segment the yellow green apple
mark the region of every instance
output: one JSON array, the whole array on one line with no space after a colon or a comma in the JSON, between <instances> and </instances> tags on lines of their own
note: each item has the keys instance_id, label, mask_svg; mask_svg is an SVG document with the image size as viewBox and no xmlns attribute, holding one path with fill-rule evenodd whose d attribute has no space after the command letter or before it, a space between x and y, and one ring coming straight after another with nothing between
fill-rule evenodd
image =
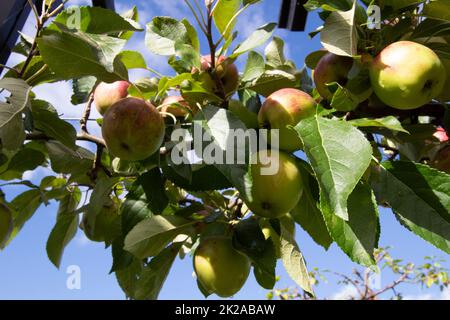
<instances>
[{"instance_id":1,"label":"yellow green apple","mask_svg":"<svg viewBox=\"0 0 450 320\"><path fill-rule=\"evenodd\" d=\"M301 174L297 166L295 159L289 154L275 150L266 150L258 152L252 156L252 163L250 169L252 184L250 192L252 198L247 200L247 204L254 214L267 218L278 218L283 216L290 212L297 204L303 192L303 186Z\"/></svg>"},{"instance_id":2,"label":"yellow green apple","mask_svg":"<svg viewBox=\"0 0 450 320\"><path fill-rule=\"evenodd\" d=\"M441 59L442 62L446 70L446 75L447 77L443 88L439 96L436 97L437 100L446 102L450 101L450 59Z\"/></svg>"},{"instance_id":3,"label":"yellow green apple","mask_svg":"<svg viewBox=\"0 0 450 320\"><path fill-rule=\"evenodd\" d=\"M102 127L102 134L108 148L112 155L123 160L136 161L145 159L157 151L158 151L163 141L165 129L164 121L158 110L150 103L142 99L128 97L117 102L108 109L104 116Z\"/></svg>"},{"instance_id":4,"label":"yellow green apple","mask_svg":"<svg viewBox=\"0 0 450 320\"><path fill-rule=\"evenodd\" d=\"M314 115L316 111L316 102L310 95L300 90L291 88L285 88L275 92L268 97L263 104L258 114L258 120L260 128L273 129L277 129L279 133L279 149L289 152L293 152L302 148L302 143L297 133L291 128L287 128L287 126L296 126L301 120Z\"/></svg>"},{"instance_id":5,"label":"yellow green apple","mask_svg":"<svg viewBox=\"0 0 450 320\"><path fill-rule=\"evenodd\" d=\"M162 114L163 112L163 116L165 116L164 113L169 113L175 116L176 117L184 117L190 112L187 110L191 110L194 114L198 111L198 107L192 108L189 104L183 97L179 96L169 96L165 98L161 104L162 108L161 109Z\"/></svg>"},{"instance_id":6,"label":"yellow green apple","mask_svg":"<svg viewBox=\"0 0 450 320\"><path fill-rule=\"evenodd\" d=\"M97 215L95 219L94 227L92 228L88 221L88 218L86 212L83 216L81 224L81 229L84 231L87 238L93 241L98 242L112 241L116 236L120 235L121 229L121 217L119 213L119 205L111 198L103 207Z\"/></svg>"},{"instance_id":7,"label":"yellow green apple","mask_svg":"<svg viewBox=\"0 0 450 320\"><path fill-rule=\"evenodd\" d=\"M370 67L370 73L371 83L375 93L382 102L391 107L402 110L415 109L422 106L438 96L441 92L444 86L446 79L446 72L443 64L434 51L421 44L409 41L400 41L391 44L382 50L374 59Z\"/></svg>"},{"instance_id":8,"label":"yellow green apple","mask_svg":"<svg viewBox=\"0 0 450 320\"><path fill-rule=\"evenodd\" d=\"M237 89L239 85L239 72L235 64L231 62L225 56L221 56L216 59L215 64L216 72L221 81L226 95L229 96L233 94ZM212 61L210 55L206 55L201 57L201 71L209 71L212 67Z\"/></svg>"},{"instance_id":9,"label":"yellow green apple","mask_svg":"<svg viewBox=\"0 0 450 320\"><path fill-rule=\"evenodd\" d=\"M227 237L214 236L201 240L200 244L196 250L194 256L194 267L197 278L201 285L210 293L214 293L221 297L230 297L237 293L244 285L249 275L251 264L249 258L239 252L233 248L231 239Z\"/></svg>"}]
</instances>

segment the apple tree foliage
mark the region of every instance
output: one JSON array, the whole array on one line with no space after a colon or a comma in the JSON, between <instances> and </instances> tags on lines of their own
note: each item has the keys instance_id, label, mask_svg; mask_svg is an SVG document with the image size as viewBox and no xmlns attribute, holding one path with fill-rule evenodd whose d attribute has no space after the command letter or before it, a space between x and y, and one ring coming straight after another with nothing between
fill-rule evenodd
<instances>
[{"instance_id":1,"label":"apple tree foliage","mask_svg":"<svg viewBox=\"0 0 450 320\"><path fill-rule=\"evenodd\" d=\"M321 100L309 75L326 51L311 52L301 69L285 57L282 38L272 36L277 24L269 23L261 26L241 43L237 43L236 22L242 13L263 1L253 0L184 1L193 13L193 21L154 16L144 27L140 25L136 7L121 15L101 8L81 7L77 9L58 7L48 0L41 16L36 13L37 32L35 38L23 34L14 51L24 56L23 62L9 67L0 82L3 99L0 103L0 167L2 220L0 244L3 249L11 242L40 207L55 202L59 204L57 217L46 246L48 257L56 267L60 266L64 250L80 227L93 241L103 241L112 254L112 270L127 297L135 299L156 299L176 258L189 259L202 237L225 234L232 237L234 248L250 259L254 275L262 288L273 289L276 277L276 261L280 259L289 275L306 292L314 296L305 257L295 239L296 224L304 229L317 244L327 249L335 242L353 262L376 269L374 254L380 234L379 206L388 207L403 226L446 253L450 253L450 169L449 160L436 157L441 150L449 147L448 140L436 138L435 131L450 130L449 102L434 100L415 110L398 110L382 104L372 92L367 62L389 44L401 40L418 42L430 48L443 60L450 60L450 6L448 1L387 0L383 1L309 0L305 6L309 11L317 11L324 24L310 36L319 37L324 48L332 53L353 58L353 65L346 84L327 84L334 96L329 101ZM166 116L166 142L173 128L200 126L208 132L219 149L224 146L228 129L258 128L257 114L265 98L281 88L298 88L312 95L318 102L316 114L299 122L294 128L303 143L303 149L295 153L304 186L300 200L291 212L279 219L262 218L251 213L246 204L246 192L253 182L248 177L248 164L224 165L176 165L169 156L173 143L165 143L157 153L142 161L128 162L113 157L108 151L102 138L89 133L87 124L95 86L101 82L128 81L131 69L147 70L149 76L134 80L128 90L129 95L149 100L157 107L169 92L180 91L190 104L199 106L200 110L193 118L189 115L175 123ZM217 90L200 74L191 71L201 67L201 54L225 55L230 62L242 61L239 86L232 98ZM36 97L32 89L44 83L54 83L55 91L63 80L73 84L72 104L87 106L78 127L60 117L55 106ZM143 53L126 49L127 42L136 32L146 32L145 45L150 52L166 57L174 72L169 75L160 75L147 64ZM23 179L23 172L48 167L53 174L43 177L39 185ZM378 4L381 13L380 28L369 28L367 7ZM27 190L11 199L7 192L10 185L20 185ZM217 78L213 67L206 72L210 78ZM93 148L81 147L80 141L91 143ZM199 282L199 287L206 297L209 293ZM271 190L282 198L284 190ZM89 125L102 125L101 119Z\"/></svg>"}]
</instances>

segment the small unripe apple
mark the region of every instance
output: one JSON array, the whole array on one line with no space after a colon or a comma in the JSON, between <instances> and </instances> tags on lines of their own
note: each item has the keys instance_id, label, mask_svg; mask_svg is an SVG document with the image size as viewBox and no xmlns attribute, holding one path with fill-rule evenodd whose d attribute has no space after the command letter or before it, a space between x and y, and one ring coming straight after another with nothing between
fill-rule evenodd
<instances>
[{"instance_id":1,"label":"small unripe apple","mask_svg":"<svg viewBox=\"0 0 450 320\"><path fill-rule=\"evenodd\" d=\"M296 126L301 120L314 115L316 111L316 102L311 96L304 92L296 89L286 88L277 91L272 94L266 99L261 108L258 115L258 120L260 128L275 129L279 129L279 149L289 152L295 151L302 148L302 143L298 135L295 130L291 128L287 128L287 126Z\"/></svg>"},{"instance_id":2,"label":"small unripe apple","mask_svg":"<svg viewBox=\"0 0 450 320\"><path fill-rule=\"evenodd\" d=\"M439 57L429 48L421 44L409 41L400 41L392 44L383 49L373 61L370 67L370 76L373 89L375 93L382 102L391 107L402 110L414 109L422 106L438 96L441 92L444 86L446 79L446 71Z\"/></svg>"},{"instance_id":3,"label":"small unripe apple","mask_svg":"<svg viewBox=\"0 0 450 320\"><path fill-rule=\"evenodd\" d=\"M221 56L216 59L216 72L222 83L226 96L232 95L237 89L239 85L239 72L235 64L229 62L225 56ZM212 68L212 61L210 55L206 55L201 57L201 71L207 71ZM218 88L215 89L218 90Z\"/></svg>"},{"instance_id":4,"label":"small unripe apple","mask_svg":"<svg viewBox=\"0 0 450 320\"><path fill-rule=\"evenodd\" d=\"M244 285L249 275L251 264L248 258L233 248L231 239L226 237L210 237L201 241L194 255L194 267L198 280L205 289L210 293L214 293L221 297L230 297L237 293Z\"/></svg>"},{"instance_id":5,"label":"small unripe apple","mask_svg":"<svg viewBox=\"0 0 450 320\"><path fill-rule=\"evenodd\" d=\"M129 97L121 100L117 102L108 109L104 116L102 127L102 135L111 154L123 160L136 161L143 160L149 157L159 149L163 141L165 129L164 121L160 113L152 104L141 99Z\"/></svg>"},{"instance_id":6,"label":"small unripe apple","mask_svg":"<svg viewBox=\"0 0 450 320\"><path fill-rule=\"evenodd\" d=\"M297 204L303 192L303 185L301 175L294 158L286 153L274 150L260 151L255 155L256 163L251 164L250 172L252 180L251 193L252 199L248 200L247 204L254 214L268 218L278 218L290 212ZM278 170L274 173L269 174L261 170L271 170L277 166ZM264 156L267 151L267 157Z\"/></svg>"},{"instance_id":7,"label":"small unripe apple","mask_svg":"<svg viewBox=\"0 0 450 320\"><path fill-rule=\"evenodd\" d=\"M97 110L101 115L105 114L108 108L118 101L128 96L128 89L130 85L127 81L115 81L117 82L109 83L101 82L96 88L94 92L94 102Z\"/></svg>"},{"instance_id":8,"label":"small unripe apple","mask_svg":"<svg viewBox=\"0 0 450 320\"><path fill-rule=\"evenodd\" d=\"M0 249L3 249L8 241L11 234L13 230L13 221L12 214L9 208L3 204L0 203Z\"/></svg>"},{"instance_id":9,"label":"small unripe apple","mask_svg":"<svg viewBox=\"0 0 450 320\"><path fill-rule=\"evenodd\" d=\"M186 110L176 105L178 104L182 106L187 109L191 110L194 115L198 109L199 108L192 108L189 104L183 97L179 96L168 96L168 97L164 99L161 105L162 105L161 112L173 114L176 117L184 117L188 114L188 110ZM164 113L163 116L165 116Z\"/></svg>"},{"instance_id":10,"label":"small unripe apple","mask_svg":"<svg viewBox=\"0 0 450 320\"><path fill-rule=\"evenodd\" d=\"M335 82L343 86L347 83L348 79L348 75L351 69L353 64L353 60L351 57L341 56L331 53L327 53L320 59L315 69L314 70L313 77L316 88L320 95L325 99L330 100L333 96L333 94L326 85Z\"/></svg>"},{"instance_id":11,"label":"small unripe apple","mask_svg":"<svg viewBox=\"0 0 450 320\"><path fill-rule=\"evenodd\" d=\"M81 225L81 229L85 232L86 237L92 241L99 242L111 241L118 235L120 235L121 229L121 217L119 213L119 208L118 204L111 199L108 203L106 203L98 214L97 214L93 229L89 224L87 214L83 214Z\"/></svg>"},{"instance_id":12,"label":"small unripe apple","mask_svg":"<svg viewBox=\"0 0 450 320\"><path fill-rule=\"evenodd\" d=\"M443 88L440 94L436 99L440 101L444 101L446 102L450 101L450 59L441 59L442 62L446 70L446 75L447 77Z\"/></svg>"}]
</instances>

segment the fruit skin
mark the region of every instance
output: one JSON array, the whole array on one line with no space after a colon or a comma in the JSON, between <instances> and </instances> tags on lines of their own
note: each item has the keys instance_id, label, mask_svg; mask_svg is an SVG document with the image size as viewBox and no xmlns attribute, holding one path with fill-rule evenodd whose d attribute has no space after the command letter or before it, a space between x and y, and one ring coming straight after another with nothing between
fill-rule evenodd
<instances>
[{"instance_id":1,"label":"fruit skin","mask_svg":"<svg viewBox=\"0 0 450 320\"><path fill-rule=\"evenodd\" d=\"M442 143L446 142L450 139L449 138L445 129L441 127L438 127L433 135L433 136L437 139Z\"/></svg>"},{"instance_id":2,"label":"fruit skin","mask_svg":"<svg viewBox=\"0 0 450 320\"><path fill-rule=\"evenodd\" d=\"M226 96L232 95L237 89L239 85L239 72L235 64L224 60L228 59L224 56L220 56L220 57L216 59L216 72L222 83ZM211 55L201 56L201 71L208 71L212 67L211 62Z\"/></svg>"},{"instance_id":3,"label":"fruit skin","mask_svg":"<svg viewBox=\"0 0 450 320\"><path fill-rule=\"evenodd\" d=\"M2 249L5 247L8 240L13 230L13 222L12 213L8 207L1 203L0 204L0 249Z\"/></svg>"},{"instance_id":4,"label":"fruit skin","mask_svg":"<svg viewBox=\"0 0 450 320\"><path fill-rule=\"evenodd\" d=\"M194 115L198 110L198 108L193 108L185 101L183 97L179 96L167 96L169 97L165 98L161 104L163 107L161 108L161 112L164 112L169 113L175 116L176 117L185 117L188 113L188 111L181 108L175 105L176 106L170 106L173 104L179 104L186 108L191 110Z\"/></svg>"},{"instance_id":5,"label":"fruit skin","mask_svg":"<svg viewBox=\"0 0 450 320\"><path fill-rule=\"evenodd\" d=\"M198 280L205 289L210 293L214 293L221 297L230 297L237 293L244 285L249 275L251 264L248 258L233 248L231 239L226 237L210 237L201 241L194 255L194 268Z\"/></svg>"},{"instance_id":6,"label":"fruit skin","mask_svg":"<svg viewBox=\"0 0 450 320\"><path fill-rule=\"evenodd\" d=\"M297 204L303 192L303 186L301 174L294 159L289 154L274 150L268 150L267 157L271 160L269 164L263 164L260 159L261 153L263 156L266 151L260 151L255 155L256 163L251 165L250 171L252 180L251 194L252 198L247 204L254 214L267 218L278 218L290 212ZM270 175L262 175L261 168L269 168L274 161L278 161L278 169L277 173ZM262 157L264 163L269 162L265 157Z\"/></svg>"},{"instance_id":7,"label":"fruit skin","mask_svg":"<svg viewBox=\"0 0 450 320\"><path fill-rule=\"evenodd\" d=\"M430 49L418 43L407 41L400 41L394 43L383 49L373 61L369 69L371 82L373 88L375 93L382 102L391 107L402 110L415 109L425 104L438 96L441 92L445 83L446 77L446 72L444 67L438 56Z\"/></svg>"},{"instance_id":8,"label":"fruit skin","mask_svg":"<svg viewBox=\"0 0 450 320\"><path fill-rule=\"evenodd\" d=\"M320 59L315 69L314 70L313 77L316 88L320 95L325 99L329 100L332 98L333 94L326 85L331 83L336 82L344 87L348 79L348 74L351 69L353 64L353 60L351 57L341 56L331 53L327 53Z\"/></svg>"},{"instance_id":9,"label":"fruit skin","mask_svg":"<svg viewBox=\"0 0 450 320\"><path fill-rule=\"evenodd\" d=\"M268 97L263 104L258 114L258 121L261 128L275 129L279 129L279 149L290 152L298 150L302 148L302 143L298 135L294 129L285 128L288 126L294 126L303 119L313 116L316 111L316 102L311 96L304 92L296 89L286 88L275 92Z\"/></svg>"},{"instance_id":10,"label":"fruit skin","mask_svg":"<svg viewBox=\"0 0 450 320\"><path fill-rule=\"evenodd\" d=\"M104 115L108 109L115 103L120 100L128 96L128 89L130 85L127 81L115 81L117 82L109 83L101 82L96 88L94 92L94 101L97 111L102 115Z\"/></svg>"},{"instance_id":11,"label":"fruit skin","mask_svg":"<svg viewBox=\"0 0 450 320\"><path fill-rule=\"evenodd\" d=\"M99 242L107 242L112 241L115 237L121 233L121 217L119 213L119 205L111 199L108 203L104 205L100 212L96 215L95 222L93 230L88 222L88 218L86 212L83 216L80 228L84 230L86 237L92 241Z\"/></svg>"},{"instance_id":12,"label":"fruit skin","mask_svg":"<svg viewBox=\"0 0 450 320\"><path fill-rule=\"evenodd\" d=\"M441 59L441 61L443 64L446 70L446 74L447 76L443 89L440 94L436 99L440 101L450 101L450 59Z\"/></svg>"},{"instance_id":13,"label":"fruit skin","mask_svg":"<svg viewBox=\"0 0 450 320\"><path fill-rule=\"evenodd\" d=\"M165 129L164 120L158 111L152 104L141 99L133 98L125 98L112 105L107 111L104 116L102 128L102 133L109 151L115 156L123 160L136 161L145 159L157 151L161 145L163 141Z\"/></svg>"}]
</instances>

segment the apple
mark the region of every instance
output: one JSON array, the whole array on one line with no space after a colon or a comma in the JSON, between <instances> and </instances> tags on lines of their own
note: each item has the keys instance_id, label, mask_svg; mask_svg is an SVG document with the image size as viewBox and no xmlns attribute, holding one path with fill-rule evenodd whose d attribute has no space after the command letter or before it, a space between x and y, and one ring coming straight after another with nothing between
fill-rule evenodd
<instances>
[{"instance_id":1,"label":"apple","mask_svg":"<svg viewBox=\"0 0 450 320\"><path fill-rule=\"evenodd\" d=\"M375 93L382 102L391 107L402 110L415 109L425 104L438 96L441 92L444 86L446 78L446 72L443 64L435 53L430 49L420 44L409 41L399 41L392 44L383 49L373 61L369 69L371 82L373 88Z\"/></svg>"},{"instance_id":2,"label":"apple","mask_svg":"<svg viewBox=\"0 0 450 320\"><path fill-rule=\"evenodd\" d=\"M441 59L442 62L446 70L446 74L447 76L443 89L440 94L436 99L440 101L446 101L444 102L450 101L450 59Z\"/></svg>"},{"instance_id":3,"label":"apple","mask_svg":"<svg viewBox=\"0 0 450 320\"><path fill-rule=\"evenodd\" d=\"M341 56L331 53L327 53L320 59L313 73L313 77L316 88L319 94L325 99L330 100L333 96L333 94L326 85L335 82L343 86L345 86L348 79L348 75L353 65L353 60L351 57Z\"/></svg>"},{"instance_id":4,"label":"apple","mask_svg":"<svg viewBox=\"0 0 450 320\"><path fill-rule=\"evenodd\" d=\"M450 139L449 138L445 129L441 127L438 127L433 135L433 136L437 139L442 143L446 142Z\"/></svg>"},{"instance_id":5,"label":"apple","mask_svg":"<svg viewBox=\"0 0 450 320\"><path fill-rule=\"evenodd\" d=\"M169 96L165 98L161 104L162 106L161 111L166 113L170 113L176 117L185 117L188 113L188 111L176 105L178 104L186 108L191 110L194 115L198 109L199 108L192 108L189 104L183 97L179 96Z\"/></svg>"},{"instance_id":6,"label":"apple","mask_svg":"<svg viewBox=\"0 0 450 320\"><path fill-rule=\"evenodd\" d=\"M111 107L115 103L120 100L128 96L128 89L130 85L127 81L115 81L117 82L109 83L101 82L96 88L94 92L94 101L97 111L102 115L106 114L107 109Z\"/></svg>"},{"instance_id":7,"label":"apple","mask_svg":"<svg viewBox=\"0 0 450 320\"><path fill-rule=\"evenodd\" d=\"M158 110L152 104L141 99L129 97L118 101L108 109L104 116L102 127L102 135L111 154L123 160L136 161L146 159L159 149L163 141L165 130L164 120Z\"/></svg>"},{"instance_id":8,"label":"apple","mask_svg":"<svg viewBox=\"0 0 450 320\"><path fill-rule=\"evenodd\" d=\"M303 186L301 174L296 164L295 159L288 154L280 151L272 150L257 152L252 161L250 170L252 182L250 193L252 199L247 199L247 205L254 214L267 218L279 218L290 212L297 204L303 192ZM268 173L261 170L271 170L277 167L278 169Z\"/></svg>"},{"instance_id":9,"label":"apple","mask_svg":"<svg viewBox=\"0 0 450 320\"><path fill-rule=\"evenodd\" d=\"M233 248L231 239L226 237L215 236L201 240L200 244L196 250L194 256L194 269L198 280L203 287L210 293L214 293L221 297L230 297L237 293L244 285L249 275L251 264L248 258Z\"/></svg>"},{"instance_id":10,"label":"apple","mask_svg":"<svg viewBox=\"0 0 450 320\"><path fill-rule=\"evenodd\" d=\"M216 72L222 83L226 96L232 95L237 89L239 85L239 72L235 64L228 61L225 56L221 56L218 58L216 58ZM211 59L211 55L201 56L201 71L207 71L212 68Z\"/></svg>"},{"instance_id":11,"label":"apple","mask_svg":"<svg viewBox=\"0 0 450 320\"><path fill-rule=\"evenodd\" d=\"M8 241L13 230L13 222L12 213L8 207L3 204L0 203L0 249L3 249Z\"/></svg>"},{"instance_id":12,"label":"apple","mask_svg":"<svg viewBox=\"0 0 450 320\"><path fill-rule=\"evenodd\" d=\"M297 89L285 88L275 92L268 97L263 104L258 114L258 121L261 128L272 129L279 129L279 149L290 152L298 150L302 148L302 143L296 131L291 128L287 128L287 126L295 126L301 120L314 115L316 111L316 102L311 96L304 92Z\"/></svg>"},{"instance_id":13,"label":"apple","mask_svg":"<svg viewBox=\"0 0 450 320\"><path fill-rule=\"evenodd\" d=\"M82 222L80 227L85 233L86 237L92 241L99 242L108 242L113 240L116 236L120 235L121 231L121 217L119 213L119 206L114 200L110 199L103 207L97 215L95 219L94 228L91 227L88 222L88 218L86 213L83 214Z\"/></svg>"}]
</instances>

